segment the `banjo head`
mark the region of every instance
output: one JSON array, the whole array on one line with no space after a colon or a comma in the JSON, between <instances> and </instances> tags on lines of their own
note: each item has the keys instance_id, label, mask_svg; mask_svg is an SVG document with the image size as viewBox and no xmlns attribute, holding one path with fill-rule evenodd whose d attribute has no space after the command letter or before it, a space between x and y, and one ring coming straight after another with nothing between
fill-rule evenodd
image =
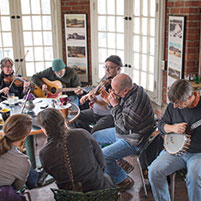
<instances>
[{"instance_id":1,"label":"banjo head","mask_svg":"<svg viewBox=\"0 0 201 201\"><path fill-rule=\"evenodd\" d=\"M169 133L171 134L166 134L164 140L164 146L167 152L171 154L176 154L181 151L182 151L185 144L186 144L187 138L185 134L177 133Z\"/></svg>"}]
</instances>

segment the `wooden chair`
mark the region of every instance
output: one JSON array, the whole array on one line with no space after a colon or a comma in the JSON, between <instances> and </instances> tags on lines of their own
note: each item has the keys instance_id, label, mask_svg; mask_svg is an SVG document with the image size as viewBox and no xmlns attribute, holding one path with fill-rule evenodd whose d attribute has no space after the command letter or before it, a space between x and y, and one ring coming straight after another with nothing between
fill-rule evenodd
<instances>
[{"instance_id":1,"label":"wooden chair","mask_svg":"<svg viewBox=\"0 0 201 201\"><path fill-rule=\"evenodd\" d=\"M84 193L75 191L58 189L52 189L51 187L51 189L54 194L54 199L57 201L121 201L121 197L118 188L112 188L100 190L92 191Z\"/></svg>"}]
</instances>

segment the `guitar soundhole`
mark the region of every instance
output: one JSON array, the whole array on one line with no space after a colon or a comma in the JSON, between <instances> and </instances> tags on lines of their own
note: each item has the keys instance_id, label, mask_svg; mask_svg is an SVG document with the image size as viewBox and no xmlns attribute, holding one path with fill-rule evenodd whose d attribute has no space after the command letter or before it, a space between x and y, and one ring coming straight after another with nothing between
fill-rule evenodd
<instances>
[{"instance_id":1,"label":"guitar soundhole","mask_svg":"<svg viewBox=\"0 0 201 201\"><path fill-rule=\"evenodd\" d=\"M56 93L56 88L54 87L51 88L51 93L54 93L52 94Z\"/></svg>"}]
</instances>

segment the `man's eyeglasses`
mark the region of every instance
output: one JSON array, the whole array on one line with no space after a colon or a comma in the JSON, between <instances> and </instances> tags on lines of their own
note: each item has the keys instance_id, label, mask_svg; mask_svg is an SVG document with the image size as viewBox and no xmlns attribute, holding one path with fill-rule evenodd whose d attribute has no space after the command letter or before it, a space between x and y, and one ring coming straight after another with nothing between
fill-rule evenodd
<instances>
[{"instance_id":1,"label":"man's eyeglasses","mask_svg":"<svg viewBox=\"0 0 201 201\"><path fill-rule=\"evenodd\" d=\"M180 107L184 105L187 101L177 101L179 102L175 101L177 102L173 102L174 105L178 107Z\"/></svg>"},{"instance_id":2,"label":"man's eyeglasses","mask_svg":"<svg viewBox=\"0 0 201 201\"><path fill-rule=\"evenodd\" d=\"M118 67L119 66L113 66L115 67L111 66L103 66L104 69L107 69L112 70Z\"/></svg>"}]
</instances>

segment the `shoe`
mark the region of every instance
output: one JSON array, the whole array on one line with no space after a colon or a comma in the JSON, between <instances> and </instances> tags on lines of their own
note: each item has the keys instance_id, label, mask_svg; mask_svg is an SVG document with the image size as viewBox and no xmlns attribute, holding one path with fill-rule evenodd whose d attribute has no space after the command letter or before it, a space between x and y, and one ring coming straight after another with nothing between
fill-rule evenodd
<instances>
[{"instance_id":1,"label":"shoe","mask_svg":"<svg viewBox=\"0 0 201 201\"><path fill-rule=\"evenodd\" d=\"M44 169L40 172L39 173L38 179L37 183L39 187L43 186L43 184L44 184L46 179L48 175L48 173L46 173Z\"/></svg>"},{"instance_id":2,"label":"shoe","mask_svg":"<svg viewBox=\"0 0 201 201\"><path fill-rule=\"evenodd\" d=\"M119 187L119 191L122 192L130 189L134 184L134 180L130 177L127 175L127 178L120 183L115 186Z\"/></svg>"},{"instance_id":3,"label":"shoe","mask_svg":"<svg viewBox=\"0 0 201 201\"><path fill-rule=\"evenodd\" d=\"M123 159L121 159L117 161L117 163L120 167L124 169L124 171L128 174L132 172L134 169L134 165L133 167L130 163Z\"/></svg>"},{"instance_id":4,"label":"shoe","mask_svg":"<svg viewBox=\"0 0 201 201\"><path fill-rule=\"evenodd\" d=\"M148 179L148 170L147 169L143 171L143 173L144 179Z\"/></svg>"}]
</instances>

